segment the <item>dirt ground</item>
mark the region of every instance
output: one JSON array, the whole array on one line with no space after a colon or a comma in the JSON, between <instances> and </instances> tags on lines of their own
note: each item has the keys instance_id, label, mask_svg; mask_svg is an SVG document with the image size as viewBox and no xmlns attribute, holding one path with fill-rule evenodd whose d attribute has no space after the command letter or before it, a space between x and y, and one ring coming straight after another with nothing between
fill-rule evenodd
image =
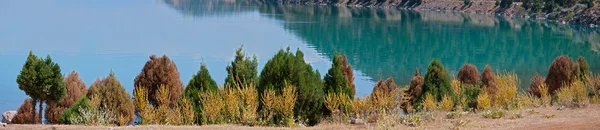
<instances>
[{"instance_id":1,"label":"dirt ground","mask_svg":"<svg viewBox=\"0 0 600 130\"><path fill-rule=\"evenodd\" d=\"M557 130L566 129L570 130L577 129L593 129L600 130L600 104L591 104L584 108L578 108L559 110L555 107L549 107L533 108L534 112L530 113L525 110L505 112L505 117L500 119L487 119L482 117L480 113L472 113L456 119L446 119L444 112L436 113L433 120L425 121L422 126L416 127L411 127L398 123L397 129L449 129L455 126L453 122L462 121L467 123L463 126L457 126L461 129L483 129L530 130L537 129L550 130ZM278 129L290 129L281 127L256 127L232 125L219 125L197 126L162 126L158 125L136 126L115 127L105 126L86 126L64 125L24 125L10 124L4 127L0 127L3 130L27 130L31 129L50 130L58 129L59 130L107 130L111 129L118 130L122 129L129 130L152 130L175 129L189 129L234 130L251 129L249 130ZM372 124L361 125L339 124L321 124L315 127L293 128L296 129L317 129L321 130L346 129L378 129ZM525 113L523 118L510 119L517 112Z\"/></svg>"}]
</instances>

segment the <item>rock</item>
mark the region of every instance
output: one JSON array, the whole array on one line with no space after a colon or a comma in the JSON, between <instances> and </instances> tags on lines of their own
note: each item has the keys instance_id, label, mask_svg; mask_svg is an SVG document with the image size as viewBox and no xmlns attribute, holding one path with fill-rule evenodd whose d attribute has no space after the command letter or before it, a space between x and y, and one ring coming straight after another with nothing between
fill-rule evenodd
<instances>
[{"instance_id":1,"label":"rock","mask_svg":"<svg viewBox=\"0 0 600 130\"><path fill-rule=\"evenodd\" d=\"M7 111L2 114L3 120L2 118L2 123L11 123L12 119L14 118L17 113L17 111Z\"/></svg>"},{"instance_id":2,"label":"rock","mask_svg":"<svg viewBox=\"0 0 600 130\"><path fill-rule=\"evenodd\" d=\"M361 119L359 119L351 118L350 121L351 124L364 124L364 121Z\"/></svg>"}]
</instances>

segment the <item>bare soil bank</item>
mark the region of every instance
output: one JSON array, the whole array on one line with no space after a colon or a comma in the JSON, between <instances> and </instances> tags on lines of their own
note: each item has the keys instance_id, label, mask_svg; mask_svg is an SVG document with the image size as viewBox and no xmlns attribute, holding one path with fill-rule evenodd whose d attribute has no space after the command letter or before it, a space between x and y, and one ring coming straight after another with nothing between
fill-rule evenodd
<instances>
[{"instance_id":1,"label":"bare soil bank","mask_svg":"<svg viewBox=\"0 0 600 130\"><path fill-rule=\"evenodd\" d=\"M470 122L463 126L457 127L461 129L496 129L517 130L540 129L549 130L572 129L600 129L600 104L591 104L584 108L578 108L558 110L556 106L550 107L532 108L537 113L531 114L525 114L524 118L510 119L511 114L518 111L509 111L505 117L500 119L487 119L482 117L480 113L471 113L466 116L455 119L446 119L445 112L440 112L436 113L433 121L429 121L423 122L423 125L418 127L411 127L398 123L397 129L448 129L455 126L453 122L459 121ZM281 127L256 127L232 125L219 125L197 126L166 126L158 125L114 127L106 126L87 126L65 125L26 125L10 124L0 129L12 130L39 129L50 130L54 129L63 130L104 130L113 129L118 130L122 129L127 130L151 130L174 129L191 129L232 130L251 129L249 130L278 129L289 129ZM314 127L294 128L292 129L320 129L378 129L374 124L359 125L341 124L321 124ZM525 110L521 110L523 113Z\"/></svg>"}]
</instances>

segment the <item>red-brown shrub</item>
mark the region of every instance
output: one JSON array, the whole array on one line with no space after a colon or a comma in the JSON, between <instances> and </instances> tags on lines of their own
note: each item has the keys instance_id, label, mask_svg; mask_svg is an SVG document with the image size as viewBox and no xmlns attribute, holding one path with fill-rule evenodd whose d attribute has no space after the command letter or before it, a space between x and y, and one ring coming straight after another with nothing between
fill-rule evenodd
<instances>
[{"instance_id":1,"label":"red-brown shrub","mask_svg":"<svg viewBox=\"0 0 600 130\"><path fill-rule=\"evenodd\" d=\"M469 84L476 85L479 79L479 73L476 67L477 66L475 66L471 64L464 64L460 70L459 71L457 79L462 83Z\"/></svg>"},{"instance_id":2,"label":"red-brown shrub","mask_svg":"<svg viewBox=\"0 0 600 130\"><path fill-rule=\"evenodd\" d=\"M563 84L570 84L573 80L572 74L573 74L574 63L572 59L567 56L562 55L556 58L555 59L552 63L548 71L548 74L546 79L545 82L548 86L549 92L552 94L554 94L556 90L557 90L562 87Z\"/></svg>"},{"instance_id":3,"label":"red-brown shrub","mask_svg":"<svg viewBox=\"0 0 600 130\"><path fill-rule=\"evenodd\" d=\"M527 91L528 93L538 96L538 97L541 96L539 92L538 87L543 84L544 84L544 78L539 76L540 75L536 72L534 77L532 78L530 82L531 82L530 88Z\"/></svg>"},{"instance_id":4,"label":"red-brown shrub","mask_svg":"<svg viewBox=\"0 0 600 130\"><path fill-rule=\"evenodd\" d=\"M119 120L107 120L108 124L115 124L121 126L127 125L131 124L134 120L134 106L130 94L127 93L125 89L121 84L119 80L117 80L113 72L111 71L108 77L105 77L101 79L97 79L90 87L88 92L86 96L93 101L91 101L91 105L96 103L92 99L97 99L99 100L98 104L89 106L94 106L98 105L96 109L106 112L112 112L113 116Z\"/></svg>"},{"instance_id":5,"label":"red-brown shrub","mask_svg":"<svg viewBox=\"0 0 600 130\"><path fill-rule=\"evenodd\" d=\"M394 81L392 77L390 77L385 80L379 80L376 84L373 89L373 92L378 91L379 91L385 94L388 94L394 90L397 86Z\"/></svg>"},{"instance_id":6,"label":"red-brown shrub","mask_svg":"<svg viewBox=\"0 0 600 130\"><path fill-rule=\"evenodd\" d=\"M32 102L31 100L33 99L25 99L22 105L18 108L17 113L14 118L13 118L11 123L18 124L32 124L32 117L35 116L36 122L35 120L35 124L37 124L41 123L38 112L34 110L33 109Z\"/></svg>"},{"instance_id":7,"label":"red-brown shrub","mask_svg":"<svg viewBox=\"0 0 600 130\"><path fill-rule=\"evenodd\" d=\"M356 94L356 90L354 82L354 78L352 66L348 63L347 55L342 56L340 55L338 56L341 56L342 70L342 73L346 78L348 82L348 84L352 87L353 93L352 95L354 95Z\"/></svg>"},{"instance_id":8,"label":"red-brown shrub","mask_svg":"<svg viewBox=\"0 0 600 130\"><path fill-rule=\"evenodd\" d=\"M48 104L45 111L45 119L49 121L49 122L53 124L57 124L60 123L60 118L64 109L69 108L83 95L87 93L87 90L85 84L80 78L77 72L76 71L72 71L64 80L65 85L67 92L67 94L57 103L48 103Z\"/></svg>"},{"instance_id":9,"label":"red-brown shrub","mask_svg":"<svg viewBox=\"0 0 600 130\"><path fill-rule=\"evenodd\" d=\"M496 90L496 86L495 75L492 69L489 65L486 65L482 74L481 79L482 83L482 87L486 88L486 91L489 92L490 95L494 95Z\"/></svg>"},{"instance_id":10,"label":"red-brown shrub","mask_svg":"<svg viewBox=\"0 0 600 130\"><path fill-rule=\"evenodd\" d=\"M409 86L408 93L409 94L411 98L410 97L410 101L412 104L421 93L422 87L424 84L424 80L423 76L419 73L418 69L417 69L414 76L412 78Z\"/></svg>"},{"instance_id":11,"label":"red-brown shrub","mask_svg":"<svg viewBox=\"0 0 600 130\"><path fill-rule=\"evenodd\" d=\"M156 107L160 106L162 104L158 104L156 94L160 86L163 85L167 87L169 91L170 99L168 103L170 107L174 107L181 94L183 90L183 84L180 79L180 73L178 72L176 64L166 56L164 55L161 57L156 57L155 55L151 55L150 60L146 62L140 74L135 78L134 83L134 87L143 87L147 90L149 95L148 98L149 102Z\"/></svg>"}]
</instances>

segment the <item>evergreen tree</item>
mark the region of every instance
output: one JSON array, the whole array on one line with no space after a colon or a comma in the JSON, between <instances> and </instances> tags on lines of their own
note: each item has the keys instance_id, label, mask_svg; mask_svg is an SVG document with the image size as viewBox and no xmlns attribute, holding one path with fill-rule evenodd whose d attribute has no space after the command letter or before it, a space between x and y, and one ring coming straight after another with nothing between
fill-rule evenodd
<instances>
[{"instance_id":1,"label":"evergreen tree","mask_svg":"<svg viewBox=\"0 0 600 130\"><path fill-rule=\"evenodd\" d=\"M131 95L126 92L125 88L124 88L111 70L108 77L105 77L101 79L97 79L90 87L86 96L91 100L94 99L99 99L99 105L90 108L96 108L105 112L111 112L116 119L112 121L108 121L107 123L116 125L123 126L131 124L134 120L134 107L133 102L131 99Z\"/></svg>"},{"instance_id":2,"label":"evergreen tree","mask_svg":"<svg viewBox=\"0 0 600 130\"><path fill-rule=\"evenodd\" d=\"M325 95L329 93L334 93L343 94L350 97L350 99L354 99L354 90L355 89L350 86L346 77L343 73L343 66L342 59L343 57L337 53L335 53L331 68L328 71L324 78L325 83L324 87L324 91Z\"/></svg>"},{"instance_id":3,"label":"evergreen tree","mask_svg":"<svg viewBox=\"0 0 600 130\"><path fill-rule=\"evenodd\" d=\"M453 97L455 96L451 87L450 78L448 72L438 59L433 59L433 60L428 67L427 72L425 76L425 82L423 87L422 88L422 93L419 97L416 104L417 106L421 104L425 97L424 95L430 94L434 96L435 97L437 101L441 101L443 96L446 95Z\"/></svg>"},{"instance_id":4,"label":"evergreen tree","mask_svg":"<svg viewBox=\"0 0 600 130\"><path fill-rule=\"evenodd\" d=\"M200 106L200 93L208 91L213 91L211 92L219 93L219 90L217 85L210 75L208 69L207 69L205 64L201 64L200 70L195 74L193 75L184 91L182 96L183 96L191 101L193 106L194 112L196 113L196 117L195 122L198 124L202 124L201 121L202 106Z\"/></svg>"},{"instance_id":5,"label":"evergreen tree","mask_svg":"<svg viewBox=\"0 0 600 130\"><path fill-rule=\"evenodd\" d=\"M234 61L232 61L230 65L228 65L226 69L228 73L228 75L225 80L226 85L227 84L232 85L238 84L243 86L252 83L256 85L258 80L257 73L258 73L257 69L258 65L257 58L256 56L253 56L253 58L247 57L246 56L242 50L242 46L236 50L236 55Z\"/></svg>"},{"instance_id":6,"label":"evergreen tree","mask_svg":"<svg viewBox=\"0 0 600 130\"><path fill-rule=\"evenodd\" d=\"M261 73L258 89L260 95L262 96L263 92L268 89L273 89L279 92L285 87L286 83L295 86L297 91L297 100L294 107L294 114L299 121L305 122L309 125L313 125L317 124L321 117L321 109L323 105L323 82L318 71L314 71L311 65L307 64L304 60L304 54L298 49L295 55L292 53L288 46L287 51L281 50L271 59L266 63L264 68Z\"/></svg>"},{"instance_id":7,"label":"evergreen tree","mask_svg":"<svg viewBox=\"0 0 600 130\"><path fill-rule=\"evenodd\" d=\"M72 71L64 80L64 83L67 93L58 103L49 103L47 104L44 118L48 121L53 124L59 124L60 122L60 118L62 114L64 109L70 108L79 98L87 93L87 90L85 84L81 79L76 71Z\"/></svg>"},{"instance_id":8,"label":"evergreen tree","mask_svg":"<svg viewBox=\"0 0 600 130\"><path fill-rule=\"evenodd\" d=\"M19 89L23 90L26 94L32 98L32 104L33 108L32 111L35 111L35 106L39 101L39 116L31 116L34 117L41 118L43 109L42 105L44 102L55 103L59 101L66 94L66 90L63 81L63 77L61 73L60 66L52 61L51 57L48 55L46 59L40 58L34 55L30 50L28 58L21 71L18 75L16 82L18 83ZM32 122L35 123L35 119L32 119Z\"/></svg>"}]
</instances>

